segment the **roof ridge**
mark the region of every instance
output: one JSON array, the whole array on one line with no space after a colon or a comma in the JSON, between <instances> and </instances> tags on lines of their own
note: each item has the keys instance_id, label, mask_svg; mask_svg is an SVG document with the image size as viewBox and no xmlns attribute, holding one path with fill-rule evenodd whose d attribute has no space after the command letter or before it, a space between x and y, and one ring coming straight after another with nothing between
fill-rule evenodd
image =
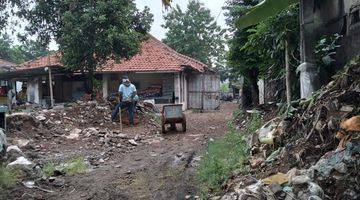
<instances>
[{"instance_id":1,"label":"roof ridge","mask_svg":"<svg viewBox=\"0 0 360 200\"><path fill-rule=\"evenodd\" d=\"M150 35L154 40L155 38L155 41L163 46L169 50L177 56L181 57L183 59L187 59L200 65L202 65L203 68L207 68L208 66L205 64L193 58L186 55L180 53L175 50L163 42L154 37L155 36ZM192 66L192 67L197 68L196 66ZM188 60L187 62L189 62Z\"/></svg>"}]
</instances>

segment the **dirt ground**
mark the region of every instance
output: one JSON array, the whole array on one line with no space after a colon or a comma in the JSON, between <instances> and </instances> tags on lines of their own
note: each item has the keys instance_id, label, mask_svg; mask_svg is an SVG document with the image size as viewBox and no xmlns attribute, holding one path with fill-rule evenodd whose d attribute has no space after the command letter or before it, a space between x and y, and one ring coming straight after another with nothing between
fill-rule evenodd
<instances>
[{"instance_id":1,"label":"dirt ground","mask_svg":"<svg viewBox=\"0 0 360 200\"><path fill-rule=\"evenodd\" d=\"M123 131L127 138L141 137L137 146L129 145L125 148L98 144L98 138L83 138L82 134L78 140L71 140L60 137L37 136L41 138L23 151L35 162L43 163L56 160L66 160L78 156L83 156L89 161L91 168L89 172L72 176L66 175L62 177L66 183L59 187L49 184L47 180L38 181L36 184L43 189L52 190L52 193L42 191L38 189L29 189L19 184L8 191L8 199L64 199L68 200L89 199L184 199L189 194L193 200L197 194L196 183L194 179L195 167L200 159L199 155L210 139L219 137L225 134L227 130L226 125L237 105L232 103L223 103L218 111L201 113L187 110L187 132L169 132L164 135L156 131L149 132L148 128L141 125L134 127L125 127ZM27 134L22 132L22 136Z\"/></svg>"}]
</instances>

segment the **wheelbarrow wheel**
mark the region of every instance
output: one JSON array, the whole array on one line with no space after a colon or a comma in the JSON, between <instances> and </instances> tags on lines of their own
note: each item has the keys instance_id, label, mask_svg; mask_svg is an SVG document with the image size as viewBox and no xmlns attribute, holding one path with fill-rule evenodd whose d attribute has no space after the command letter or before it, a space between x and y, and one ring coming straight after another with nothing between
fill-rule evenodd
<instances>
[{"instance_id":1,"label":"wheelbarrow wheel","mask_svg":"<svg viewBox=\"0 0 360 200\"><path fill-rule=\"evenodd\" d=\"M183 132L186 132L186 119L184 114L183 117L182 128Z\"/></svg>"},{"instance_id":2,"label":"wheelbarrow wheel","mask_svg":"<svg viewBox=\"0 0 360 200\"><path fill-rule=\"evenodd\" d=\"M165 124L162 124L162 133L165 134L166 133L166 129Z\"/></svg>"}]
</instances>

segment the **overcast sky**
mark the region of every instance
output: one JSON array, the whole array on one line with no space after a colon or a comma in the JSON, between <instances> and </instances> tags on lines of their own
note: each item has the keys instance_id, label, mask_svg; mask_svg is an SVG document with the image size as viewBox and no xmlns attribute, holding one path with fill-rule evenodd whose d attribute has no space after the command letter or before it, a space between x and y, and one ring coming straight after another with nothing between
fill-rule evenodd
<instances>
[{"instance_id":1,"label":"overcast sky","mask_svg":"<svg viewBox=\"0 0 360 200\"><path fill-rule=\"evenodd\" d=\"M154 19L150 33L154 36L159 39L163 39L165 35L166 30L161 27L164 22L163 15L170 11L170 7L167 12L163 6L161 0L135 0L137 7L141 10L146 6L150 8L150 12L154 15ZM226 28L224 13L222 9L223 5L226 0L200 0L200 2L204 3L204 6L210 9L212 15L217 21L217 22L221 27ZM174 7L177 3L184 11L189 1L189 0L173 0L172 4ZM51 42L49 46L50 50L57 50L57 45L55 42ZM15 41L15 44L18 43L16 36L16 34L10 34ZM23 32L22 28L16 28L18 32Z\"/></svg>"},{"instance_id":2,"label":"overcast sky","mask_svg":"<svg viewBox=\"0 0 360 200\"><path fill-rule=\"evenodd\" d=\"M152 25L151 32L152 35L159 39L160 39L164 38L166 30L165 30L160 26L165 23L164 22L163 15L170 11L165 11L165 10L162 5L161 0L135 0L136 4L139 9L143 9L145 5L146 6L149 7L151 12L154 16L154 21ZM211 10L212 17L213 16L216 20L217 18L217 23L221 26L225 28L226 27L224 14L222 10L225 0L201 0L199 1L205 4L203 5ZM184 11L189 1L189 0L173 0L172 4L174 7L177 3Z\"/></svg>"}]
</instances>

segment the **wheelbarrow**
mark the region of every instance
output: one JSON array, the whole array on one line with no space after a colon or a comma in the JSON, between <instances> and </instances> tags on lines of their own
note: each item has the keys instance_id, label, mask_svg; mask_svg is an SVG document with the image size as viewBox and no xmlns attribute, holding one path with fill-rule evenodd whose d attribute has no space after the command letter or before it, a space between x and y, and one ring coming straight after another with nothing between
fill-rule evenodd
<instances>
[{"instance_id":1,"label":"wheelbarrow","mask_svg":"<svg viewBox=\"0 0 360 200\"><path fill-rule=\"evenodd\" d=\"M182 110L182 104L172 104L170 105L165 105L163 106L162 117L162 133L166 133L166 125L169 124L170 124L171 131L172 130L176 130L176 125L177 123L181 123L182 125L182 131L185 132L186 132L186 119L185 115Z\"/></svg>"}]
</instances>

